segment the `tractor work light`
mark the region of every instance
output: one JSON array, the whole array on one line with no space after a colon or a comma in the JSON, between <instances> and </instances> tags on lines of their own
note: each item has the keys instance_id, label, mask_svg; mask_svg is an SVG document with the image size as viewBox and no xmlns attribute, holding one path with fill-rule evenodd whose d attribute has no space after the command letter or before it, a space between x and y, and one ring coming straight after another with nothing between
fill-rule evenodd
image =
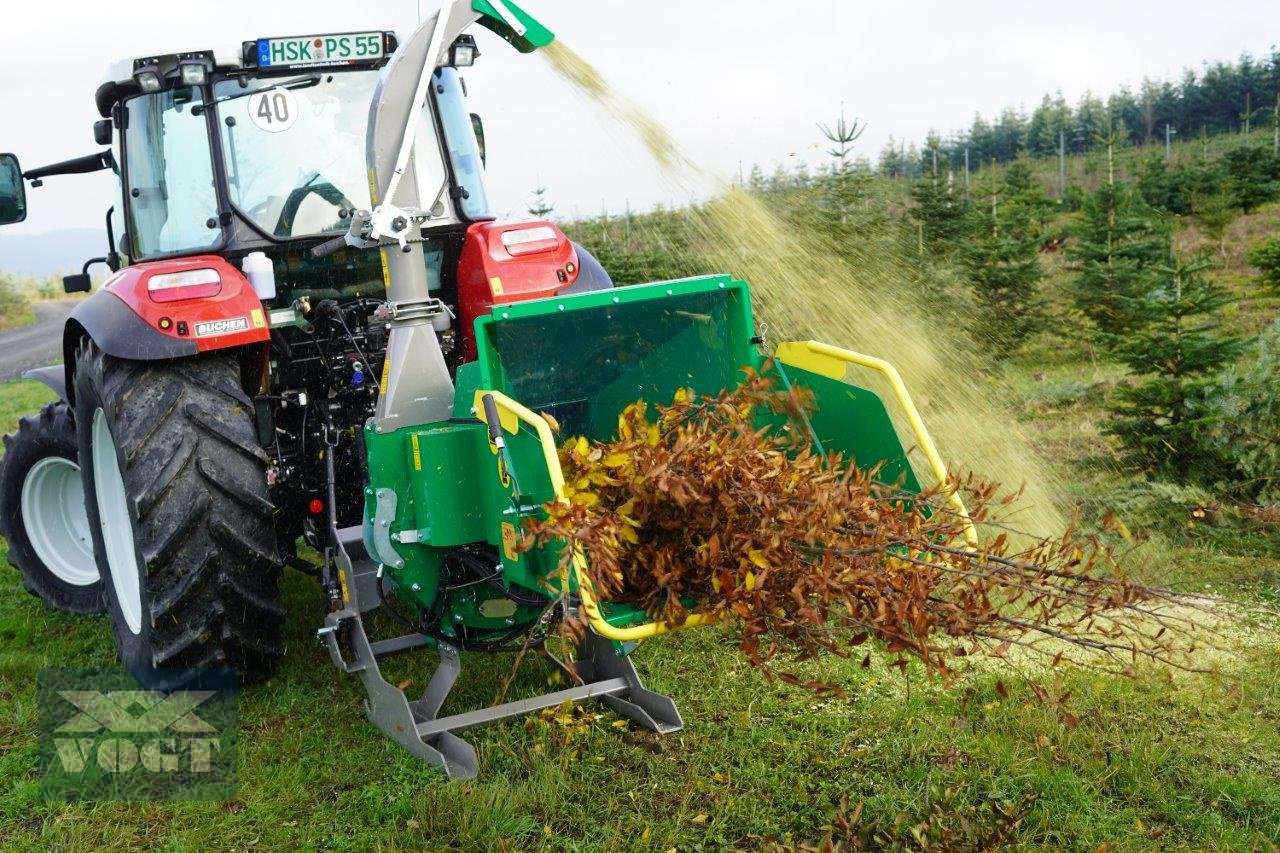
<instances>
[{"instance_id":1,"label":"tractor work light","mask_svg":"<svg viewBox=\"0 0 1280 853\"><path fill-rule=\"evenodd\" d=\"M208 80L211 64L210 57L203 53L192 53L178 55L178 66L182 83L186 86L203 86Z\"/></svg>"},{"instance_id":2,"label":"tractor work light","mask_svg":"<svg viewBox=\"0 0 1280 853\"><path fill-rule=\"evenodd\" d=\"M478 47L475 42L474 37L468 34L461 34L450 47L448 65L457 68L473 66L480 53Z\"/></svg>"},{"instance_id":3,"label":"tractor work light","mask_svg":"<svg viewBox=\"0 0 1280 853\"><path fill-rule=\"evenodd\" d=\"M158 92L164 87L158 64L149 64L135 69L133 76L135 81L142 92L147 94Z\"/></svg>"},{"instance_id":4,"label":"tractor work light","mask_svg":"<svg viewBox=\"0 0 1280 853\"><path fill-rule=\"evenodd\" d=\"M214 296L221 291L221 279L217 270L209 267L178 272L153 275L149 278L147 286L151 300L157 302L170 302Z\"/></svg>"}]
</instances>

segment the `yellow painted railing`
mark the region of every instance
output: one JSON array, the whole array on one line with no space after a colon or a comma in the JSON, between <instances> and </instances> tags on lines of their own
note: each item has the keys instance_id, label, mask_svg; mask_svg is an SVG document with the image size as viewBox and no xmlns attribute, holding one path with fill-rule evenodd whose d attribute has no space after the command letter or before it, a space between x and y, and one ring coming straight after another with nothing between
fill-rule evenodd
<instances>
[{"instance_id":1,"label":"yellow painted railing","mask_svg":"<svg viewBox=\"0 0 1280 853\"><path fill-rule=\"evenodd\" d=\"M504 431L515 434L521 421L534 430L541 445L553 489L558 500L564 501L564 479L553 434L544 418L498 391L477 390L474 399L474 407L477 414L484 411L482 400L484 396L491 395L498 409ZM571 559L583 611L594 631L602 637L623 642L640 640L664 633L673 627L661 622L651 622L619 628L607 622L593 593L593 585L588 576L586 558L579 547L575 547ZM713 621L704 616L693 613L681 627L691 627Z\"/></svg>"},{"instance_id":2,"label":"yellow painted railing","mask_svg":"<svg viewBox=\"0 0 1280 853\"><path fill-rule=\"evenodd\" d=\"M978 547L978 535L967 509L956 489L948 484L946 468L900 375L894 366L885 360L813 341L792 341L779 344L773 355L780 362L837 380L843 380L848 364L855 364L881 373L886 379L913 432L917 443L952 508L965 522L964 538L970 547Z\"/></svg>"}]
</instances>

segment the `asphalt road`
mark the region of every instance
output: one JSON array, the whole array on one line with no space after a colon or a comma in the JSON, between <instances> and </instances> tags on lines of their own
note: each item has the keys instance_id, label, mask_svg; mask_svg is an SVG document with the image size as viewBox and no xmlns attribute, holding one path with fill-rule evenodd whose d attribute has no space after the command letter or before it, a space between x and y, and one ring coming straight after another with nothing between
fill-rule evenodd
<instances>
[{"instance_id":1,"label":"asphalt road","mask_svg":"<svg viewBox=\"0 0 1280 853\"><path fill-rule=\"evenodd\" d=\"M63 323L79 300L60 300L36 302L33 306L36 317L35 323L15 329L0 331L0 382L6 382L19 378L25 370L50 364L62 357L61 347Z\"/></svg>"}]
</instances>

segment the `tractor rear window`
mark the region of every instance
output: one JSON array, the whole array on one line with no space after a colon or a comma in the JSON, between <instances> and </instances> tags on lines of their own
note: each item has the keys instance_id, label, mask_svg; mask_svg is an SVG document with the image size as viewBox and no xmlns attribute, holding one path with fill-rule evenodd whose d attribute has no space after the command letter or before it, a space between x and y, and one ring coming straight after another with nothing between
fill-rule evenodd
<instances>
[{"instance_id":1,"label":"tractor rear window","mask_svg":"<svg viewBox=\"0 0 1280 853\"><path fill-rule=\"evenodd\" d=\"M206 121L197 108L202 100L198 89L178 89L131 98L127 103L127 131L125 135L125 174L128 195L129 227L135 257L140 258L204 249L219 243L222 234L217 226L218 209Z\"/></svg>"}]
</instances>

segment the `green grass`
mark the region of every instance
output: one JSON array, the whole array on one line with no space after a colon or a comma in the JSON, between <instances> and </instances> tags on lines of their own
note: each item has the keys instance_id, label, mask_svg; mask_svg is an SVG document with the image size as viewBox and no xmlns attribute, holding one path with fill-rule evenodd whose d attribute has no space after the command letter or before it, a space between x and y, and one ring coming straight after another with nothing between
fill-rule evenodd
<instances>
[{"instance_id":1,"label":"green grass","mask_svg":"<svg viewBox=\"0 0 1280 853\"><path fill-rule=\"evenodd\" d=\"M481 755L480 779L453 783L396 748L362 718L358 680L334 670L314 636L325 602L313 581L295 573L286 578L288 657L272 681L241 693L239 791L231 803L42 802L36 767L36 674L43 667L110 667L115 658L106 617L75 618L46 611L22 589L14 572L0 565L0 839L12 849L114 847L208 848L645 849L707 849L819 843L837 817L842 799L862 806L859 826L885 843L918 846L912 828L943 846L975 845L996 836L995 803L1012 810L1031 805L1008 839L1024 845L1092 849L1106 841L1118 848L1266 849L1280 834L1280 653L1265 644L1230 664L1230 678L1178 677L1171 686L1156 672L1128 680L1075 671L1065 679L1078 727L1066 727L1058 713L1037 703L1012 673L971 674L949 690L913 670L908 681L878 663L869 670L836 659L803 667L849 685L849 699L823 699L764 681L714 629L682 632L646 643L635 657L650 686L678 699L686 729L659 740L620 725L611 713L577 726L537 718L469 732ZM508 656L468 655L460 703L490 702L512 663ZM1159 557L1195 566L1225 558L1236 572L1274 582L1280 561L1226 557L1162 543ZM0 386L0 429L11 430L19 417L49 397L41 386L21 382ZM513 690L525 696L543 689L551 667L529 662ZM1035 417L1035 402L1020 429L1066 430L1059 403ZM399 658L389 675L425 684L431 661ZM995 690L998 678L1010 685L1007 699Z\"/></svg>"}]
</instances>

